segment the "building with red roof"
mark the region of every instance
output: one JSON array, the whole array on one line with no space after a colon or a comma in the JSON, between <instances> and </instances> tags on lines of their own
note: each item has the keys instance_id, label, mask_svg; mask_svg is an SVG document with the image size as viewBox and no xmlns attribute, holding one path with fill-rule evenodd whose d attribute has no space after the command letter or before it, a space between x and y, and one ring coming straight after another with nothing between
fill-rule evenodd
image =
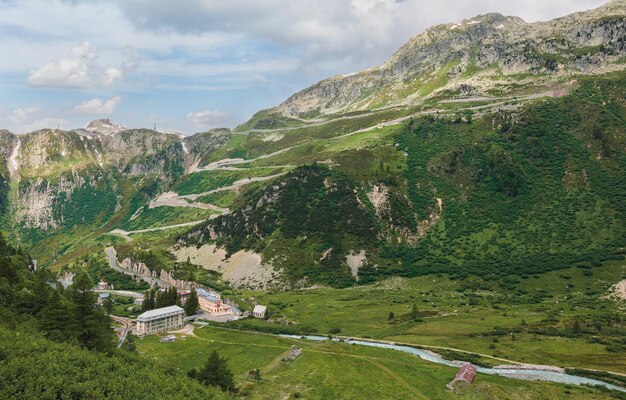
<instances>
[{"instance_id":1,"label":"building with red roof","mask_svg":"<svg viewBox=\"0 0 626 400\"><path fill-rule=\"evenodd\" d=\"M468 383L472 383L475 378L477 371L477 367L471 363L467 363L462 365L460 369L457 373L453 381L453 382L460 381L464 381Z\"/></svg>"}]
</instances>

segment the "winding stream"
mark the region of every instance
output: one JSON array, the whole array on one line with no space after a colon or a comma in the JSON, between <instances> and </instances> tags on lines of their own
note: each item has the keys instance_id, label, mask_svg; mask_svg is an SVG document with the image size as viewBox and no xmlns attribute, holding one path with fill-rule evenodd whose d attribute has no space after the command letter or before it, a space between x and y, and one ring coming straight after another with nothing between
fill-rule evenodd
<instances>
[{"instance_id":1,"label":"winding stream","mask_svg":"<svg viewBox=\"0 0 626 400\"><path fill-rule=\"evenodd\" d=\"M582 377L559 372L536 369L494 368L490 368L478 367L478 372L491 375L496 375L504 377L523 380L556 382L557 383L576 385L593 385L602 386L609 389L626 392L625 388L602 381L594 379ZM453 367L459 367L463 362L447 360L435 353L429 351L401 345L397 345L389 343L364 341L360 340L348 339L343 341L344 343L363 346L387 349L399 351L417 356L426 361ZM303 339L315 341L323 341L330 340L338 342L342 340L336 338L330 339L324 336L320 336L278 335L285 338Z\"/></svg>"}]
</instances>

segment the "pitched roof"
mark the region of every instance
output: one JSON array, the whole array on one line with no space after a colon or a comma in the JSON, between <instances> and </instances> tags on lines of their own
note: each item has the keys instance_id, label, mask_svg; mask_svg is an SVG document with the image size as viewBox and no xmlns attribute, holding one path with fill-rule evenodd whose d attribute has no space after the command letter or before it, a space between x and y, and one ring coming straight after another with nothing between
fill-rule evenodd
<instances>
[{"instance_id":1,"label":"pitched roof","mask_svg":"<svg viewBox=\"0 0 626 400\"><path fill-rule=\"evenodd\" d=\"M196 291L198 295L199 296L211 301L217 301L221 300L220 295L216 292L212 291L208 291L204 289L197 289Z\"/></svg>"},{"instance_id":2,"label":"pitched roof","mask_svg":"<svg viewBox=\"0 0 626 400\"><path fill-rule=\"evenodd\" d=\"M253 310L253 313L263 313L267 311L267 307L262 305L256 305Z\"/></svg>"},{"instance_id":3,"label":"pitched roof","mask_svg":"<svg viewBox=\"0 0 626 400\"><path fill-rule=\"evenodd\" d=\"M463 380L471 383L475 377L477 371L477 367L470 363L465 363L460 369L457 373L454 380L456 381L459 380Z\"/></svg>"},{"instance_id":4,"label":"pitched roof","mask_svg":"<svg viewBox=\"0 0 626 400\"><path fill-rule=\"evenodd\" d=\"M185 312L181 307L174 305L175 306L170 306L152 310L147 311L141 314L137 317L137 321L145 322L165 317L170 316L177 315Z\"/></svg>"}]
</instances>

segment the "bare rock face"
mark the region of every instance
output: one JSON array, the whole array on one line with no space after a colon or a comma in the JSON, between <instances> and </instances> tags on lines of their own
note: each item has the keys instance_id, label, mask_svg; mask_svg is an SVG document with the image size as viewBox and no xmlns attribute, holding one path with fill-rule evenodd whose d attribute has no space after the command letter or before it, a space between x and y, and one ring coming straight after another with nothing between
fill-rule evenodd
<instances>
[{"instance_id":1,"label":"bare rock face","mask_svg":"<svg viewBox=\"0 0 626 400\"><path fill-rule=\"evenodd\" d=\"M55 198L61 193L69 196L77 185L82 185L82 178L77 176L75 180L62 177L58 184L53 184L40 178L28 185L21 187L18 195L21 200L17 209L16 216L17 220L22 222L25 228L38 228L45 231L55 229L61 225L63 221L54 218L54 207Z\"/></svg>"},{"instance_id":2,"label":"bare rock face","mask_svg":"<svg viewBox=\"0 0 626 400\"><path fill-rule=\"evenodd\" d=\"M436 26L411 39L382 66L355 73L326 79L292 96L274 110L288 117L312 114L329 114L348 111L374 109L416 103L443 90L455 91L461 86L461 94L478 95L476 85L484 91L502 84L503 78L527 74L544 77L543 82L554 82L566 74L603 72L608 64L620 68L616 63L626 55L626 3L622 0L615 0L596 10L575 14L549 21L529 24L516 17L508 17L497 13L481 15L457 24L447 24Z\"/></svg>"},{"instance_id":3,"label":"bare rock face","mask_svg":"<svg viewBox=\"0 0 626 400\"><path fill-rule=\"evenodd\" d=\"M86 126L85 130L92 133L95 133L107 136L127 130L127 128L121 125L114 123L109 119L99 119L91 122Z\"/></svg>"},{"instance_id":4,"label":"bare rock face","mask_svg":"<svg viewBox=\"0 0 626 400\"><path fill-rule=\"evenodd\" d=\"M12 152L16 138L14 134L7 130L0 129L0 161L7 162Z\"/></svg>"}]
</instances>

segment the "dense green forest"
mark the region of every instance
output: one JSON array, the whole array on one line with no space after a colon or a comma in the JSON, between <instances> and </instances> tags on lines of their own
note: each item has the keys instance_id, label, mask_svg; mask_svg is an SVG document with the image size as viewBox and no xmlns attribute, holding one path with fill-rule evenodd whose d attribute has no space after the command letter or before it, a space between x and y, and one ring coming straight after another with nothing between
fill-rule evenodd
<instances>
[{"instance_id":1,"label":"dense green forest","mask_svg":"<svg viewBox=\"0 0 626 400\"><path fill-rule=\"evenodd\" d=\"M413 275L431 272L450 272L461 276L469 272L482 275L532 274L582 263L598 265L601 260L625 258L620 249L626 241L626 155L623 150L626 140L626 106L623 102L625 87L623 79L609 78L587 78L573 95L536 104L517 114L503 111L466 122L426 118L410 122L395 138L408 155L405 176L409 188L422 187L420 191L407 190L414 208L420 209L436 196L444 199L444 215L437 227L414 247L385 245L384 256L403 259L403 266L392 272L402 275Z\"/></svg>"},{"instance_id":2,"label":"dense green forest","mask_svg":"<svg viewBox=\"0 0 626 400\"><path fill-rule=\"evenodd\" d=\"M93 283L86 272L79 273L69 289L54 288L54 278L45 268L31 272L29 256L9 246L0 235L0 377L0 398L23 399L112 399L135 398L174 399L222 399L228 397L219 390L205 387L175 370L165 371L142 359L134 350L132 341L117 351L110 319L101 308L95 306L95 295L91 290Z\"/></svg>"}]
</instances>

